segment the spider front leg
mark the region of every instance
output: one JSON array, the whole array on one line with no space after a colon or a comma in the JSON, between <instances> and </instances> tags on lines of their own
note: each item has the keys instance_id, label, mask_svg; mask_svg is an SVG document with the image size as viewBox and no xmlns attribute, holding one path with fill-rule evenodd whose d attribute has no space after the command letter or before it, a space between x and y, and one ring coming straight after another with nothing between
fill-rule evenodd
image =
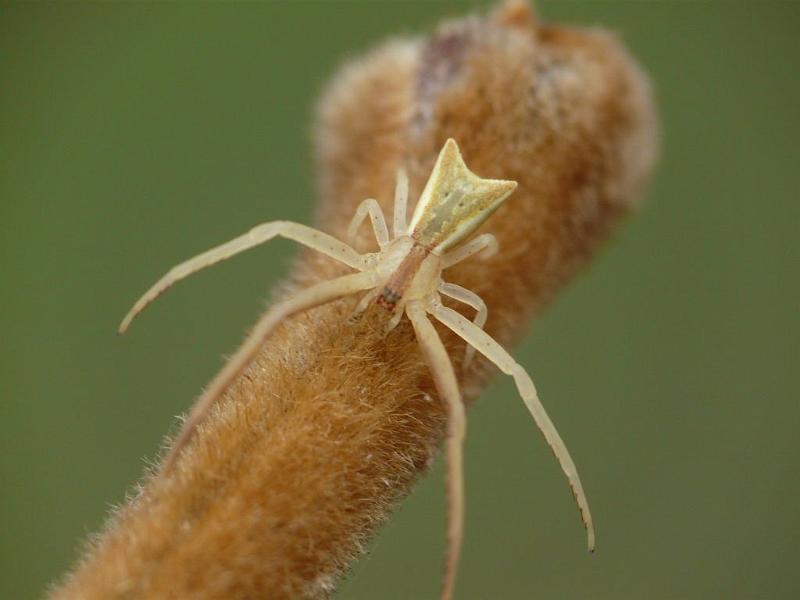
<instances>
[{"instance_id":1,"label":"spider front leg","mask_svg":"<svg viewBox=\"0 0 800 600\"><path fill-rule=\"evenodd\" d=\"M369 215L375 236L381 250L389 243L389 235L384 215L378 202L372 198L368 198L360 203L351 221L347 231L347 241L352 247L356 239L356 234L359 227L368 214Z\"/></svg>"},{"instance_id":2,"label":"spider front leg","mask_svg":"<svg viewBox=\"0 0 800 600\"><path fill-rule=\"evenodd\" d=\"M255 356L263 343L282 320L294 314L376 285L377 281L374 271L368 271L344 276L331 280L322 282L301 291L288 299L273 306L261 317L243 343L223 368L214 378L192 408L164 463L165 470L170 469L182 449L191 438L198 425L205 417L211 408Z\"/></svg>"},{"instance_id":3,"label":"spider front leg","mask_svg":"<svg viewBox=\"0 0 800 600\"><path fill-rule=\"evenodd\" d=\"M427 317L423 306L419 300L411 300L406 306L406 312L411 322L425 358L433 377L436 388L440 396L446 403L448 411L446 442L446 479L448 506L448 520L447 553L444 578L441 596L442 600L449 600L453 595L463 536L464 511L463 452L463 443L466 432L465 410L452 364L444 346L435 329Z\"/></svg>"},{"instance_id":4,"label":"spider front leg","mask_svg":"<svg viewBox=\"0 0 800 600\"><path fill-rule=\"evenodd\" d=\"M474 347L497 366L500 370L513 377L519 393L560 464L567 478L587 532L588 549L593 552L595 545L595 537L592 518L587 500L575 465L564 443L542 405L530 376L494 339L456 311L437 303L431 303L428 309L437 319Z\"/></svg>"},{"instance_id":5,"label":"spider front leg","mask_svg":"<svg viewBox=\"0 0 800 600\"><path fill-rule=\"evenodd\" d=\"M482 329L487 319L488 311L485 303L477 294L467 289L452 283L441 283L438 289L440 293L468 305L477 311L473 321L476 326ZM467 343L461 369L466 369L474 358L475 348L471 345Z\"/></svg>"},{"instance_id":6,"label":"spider front leg","mask_svg":"<svg viewBox=\"0 0 800 600\"><path fill-rule=\"evenodd\" d=\"M134 305L124 318L119 327L118 333L124 334L133 319L160 295L175 283L198 271L279 236L295 241L320 252L350 267L362 271L371 267L370 257L361 255L348 245L323 232L301 224L287 221L275 221L258 225L246 233L228 242L200 254L172 268L147 291Z\"/></svg>"}]
</instances>

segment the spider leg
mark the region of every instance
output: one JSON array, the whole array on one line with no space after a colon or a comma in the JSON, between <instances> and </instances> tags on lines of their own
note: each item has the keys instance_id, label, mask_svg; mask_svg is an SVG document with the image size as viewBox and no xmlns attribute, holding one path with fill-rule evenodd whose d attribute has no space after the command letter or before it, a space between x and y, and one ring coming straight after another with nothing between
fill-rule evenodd
<instances>
[{"instance_id":1,"label":"spider leg","mask_svg":"<svg viewBox=\"0 0 800 600\"><path fill-rule=\"evenodd\" d=\"M406 235L407 231L407 206L409 186L408 177L406 171L402 167L397 169L397 179L395 191L393 218L393 233L395 238Z\"/></svg>"},{"instance_id":2,"label":"spider leg","mask_svg":"<svg viewBox=\"0 0 800 600\"><path fill-rule=\"evenodd\" d=\"M323 232L301 224L285 221L273 221L256 226L248 232L228 242L213 248L173 267L160 279L137 301L124 318L117 332L123 335L134 318L160 295L176 282L194 273L278 236L293 240L329 256L351 267L362 271L371 267L370 257L361 255L348 245Z\"/></svg>"},{"instance_id":3,"label":"spider leg","mask_svg":"<svg viewBox=\"0 0 800 600\"><path fill-rule=\"evenodd\" d=\"M375 236L380 248L384 248L389 243L389 235L384 215L377 201L372 198L368 198L360 203L351 221L347 231L347 242L352 246L355 242L357 230L368 214L370 218Z\"/></svg>"},{"instance_id":4,"label":"spider leg","mask_svg":"<svg viewBox=\"0 0 800 600\"><path fill-rule=\"evenodd\" d=\"M187 444L199 424L205 417L211 408L250 362L277 325L284 319L294 314L373 286L376 284L374 272L370 271L342 276L332 280L320 282L273 306L260 318L242 344L219 373L214 378L192 408L164 463L166 471L173 465L182 448Z\"/></svg>"},{"instance_id":5,"label":"spider leg","mask_svg":"<svg viewBox=\"0 0 800 600\"><path fill-rule=\"evenodd\" d=\"M353 312L350 316L350 319L354 319L366 310L370 302L375 299L382 290L381 286L377 286L372 290L368 291L367 293L363 295Z\"/></svg>"},{"instance_id":6,"label":"spider leg","mask_svg":"<svg viewBox=\"0 0 800 600\"><path fill-rule=\"evenodd\" d=\"M428 310L441 322L474 347L506 374L511 375L522 398L557 459L568 480L586 529L589 550L594 551L595 541L593 523L588 503L575 465L564 443L541 403L532 380L525 370L489 335L457 312L440 304L432 304Z\"/></svg>"},{"instance_id":7,"label":"spider leg","mask_svg":"<svg viewBox=\"0 0 800 600\"><path fill-rule=\"evenodd\" d=\"M403 314L403 307L399 304L394 310L390 318L386 323L385 328L385 332L387 334L396 328L402 318Z\"/></svg>"},{"instance_id":8,"label":"spider leg","mask_svg":"<svg viewBox=\"0 0 800 600\"><path fill-rule=\"evenodd\" d=\"M481 234L465 244L459 246L454 250L445 254L443 258L442 268L444 269L452 266L470 257L479 252L483 251L482 258L488 258L497 252L498 248L498 244L494 235L488 234Z\"/></svg>"},{"instance_id":9,"label":"spider leg","mask_svg":"<svg viewBox=\"0 0 800 600\"><path fill-rule=\"evenodd\" d=\"M482 299L475 293L467 289L452 283L441 283L438 289L440 293L468 305L477 311L473 321L476 326L482 329L486 321L488 313L486 305ZM466 369L469 365L474 357L475 349L472 345L467 344L462 365L462 369Z\"/></svg>"},{"instance_id":10,"label":"spider leg","mask_svg":"<svg viewBox=\"0 0 800 600\"><path fill-rule=\"evenodd\" d=\"M441 340L425 313L423 306L419 301L410 301L405 308L414 329L439 394L446 403L448 410L447 433L446 437L447 463L446 468L447 478L448 520L447 553L443 585L441 595L442 600L449 600L453 595L463 536L464 507L463 458L463 442L466 431L465 410L452 364Z\"/></svg>"}]
</instances>

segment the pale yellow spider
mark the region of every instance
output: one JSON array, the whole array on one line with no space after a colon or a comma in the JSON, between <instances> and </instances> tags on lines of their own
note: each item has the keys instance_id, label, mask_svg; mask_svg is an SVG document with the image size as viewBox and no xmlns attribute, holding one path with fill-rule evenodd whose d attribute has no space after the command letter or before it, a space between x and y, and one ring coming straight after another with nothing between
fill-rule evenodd
<instances>
[{"instance_id":1,"label":"pale yellow spider","mask_svg":"<svg viewBox=\"0 0 800 600\"><path fill-rule=\"evenodd\" d=\"M452 597L462 538L464 509L462 447L465 431L465 411L454 369L444 346L427 315L433 316L467 342L466 364L476 349L505 373L512 376L522 398L567 477L587 531L589 550L594 549L594 532L590 511L574 462L541 403L529 374L492 338L482 330L488 311L480 297L465 288L442 281L442 271L482 251L495 252L498 244L491 234L481 234L465 244L458 245L490 216L518 185L513 181L483 179L469 171L454 140L447 139L415 209L410 224L406 225L408 182L404 172L398 173L393 220L394 238L390 240L383 212L374 198L362 201L347 231L350 242L364 219L369 216L381 251L361 255L350 246L325 233L297 223L278 221L261 224L247 233L174 267L140 298L121 323L119 333L124 333L135 316L172 284L197 271L278 236L297 241L353 268L358 272L316 284L273 306L256 324L249 336L196 402L164 463L168 469L211 407L256 354L277 323L291 315L366 289L355 311L361 313L374 301L390 314L386 329L395 328L405 312L412 324L440 396L446 401L448 410L447 440L448 550L442 598ZM478 311L473 322L442 304L440 294L464 303Z\"/></svg>"}]
</instances>

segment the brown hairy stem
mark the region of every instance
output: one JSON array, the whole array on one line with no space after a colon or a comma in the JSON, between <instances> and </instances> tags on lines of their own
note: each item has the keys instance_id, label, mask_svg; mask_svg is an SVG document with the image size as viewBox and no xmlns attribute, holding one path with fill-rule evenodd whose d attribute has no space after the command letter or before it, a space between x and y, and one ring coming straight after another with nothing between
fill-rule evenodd
<instances>
[{"instance_id":1,"label":"brown hairy stem","mask_svg":"<svg viewBox=\"0 0 800 600\"><path fill-rule=\"evenodd\" d=\"M205 422L169 473L148 475L135 497L118 511L88 547L82 560L50 597L60 599L133 598L324 598L436 455L445 425L445 408L438 399L407 319L387 336L383 334L384 313L372 310L353 322L347 320L357 296L314 309L283 324ZM319 108L318 147L322 201L317 218L322 229L342 237L359 200L375 196L389 215L396 169L408 168L413 199L419 192L446 137L456 138L471 169L482 176L519 181L519 188L480 231L496 234L501 251L487 261L476 257L448 271L448 279L480 293L489 307L488 332L505 345L590 256L620 216L631 207L647 175L655 153L654 118L646 80L614 38L603 31L581 31L538 24L524 3L510 2L488 18L468 18L443 26L427 39L393 42L342 69L324 95ZM437 326L453 359L466 398L475 398L489 371L481 359L462 373L463 344ZM306 251L296 265L288 288L295 289L345 272L330 260ZM361 251L370 247L367 227L362 228Z\"/></svg>"}]
</instances>

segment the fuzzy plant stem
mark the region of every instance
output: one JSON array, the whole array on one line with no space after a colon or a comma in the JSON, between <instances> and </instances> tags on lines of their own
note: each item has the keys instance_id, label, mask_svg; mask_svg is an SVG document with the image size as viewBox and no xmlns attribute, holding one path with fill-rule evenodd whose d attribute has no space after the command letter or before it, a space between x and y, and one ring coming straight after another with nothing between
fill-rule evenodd
<instances>
[{"instance_id":1,"label":"fuzzy plant stem","mask_svg":"<svg viewBox=\"0 0 800 600\"><path fill-rule=\"evenodd\" d=\"M407 319L386 337L382 315L372 311L352 323L348 319L357 297L313 309L284 323L230 389L170 471L149 473L133 496L86 547L81 561L49 595L58 600L173 598L327 598L341 576L436 456L447 419ZM319 227L341 237L360 199L375 196L389 215L396 170L402 166L409 171L413 199L419 192L446 137L456 138L471 169L480 175L519 181L518 190L481 229L497 236L501 251L487 260L473 259L447 272L450 280L478 292L489 306L488 332L506 346L587 260L618 219L631 208L649 172L655 153L654 117L646 79L614 37L600 30L583 31L540 24L525 4L510 1L485 18L472 17L443 24L428 38L393 41L341 69L318 105L317 149L322 203L317 216ZM342 274L341 267L308 251L300 255L285 292ZM465 398L474 399L491 371L480 359L466 370L459 367L464 345L437 326L453 359ZM369 249L366 226L358 248Z\"/></svg>"}]
</instances>

